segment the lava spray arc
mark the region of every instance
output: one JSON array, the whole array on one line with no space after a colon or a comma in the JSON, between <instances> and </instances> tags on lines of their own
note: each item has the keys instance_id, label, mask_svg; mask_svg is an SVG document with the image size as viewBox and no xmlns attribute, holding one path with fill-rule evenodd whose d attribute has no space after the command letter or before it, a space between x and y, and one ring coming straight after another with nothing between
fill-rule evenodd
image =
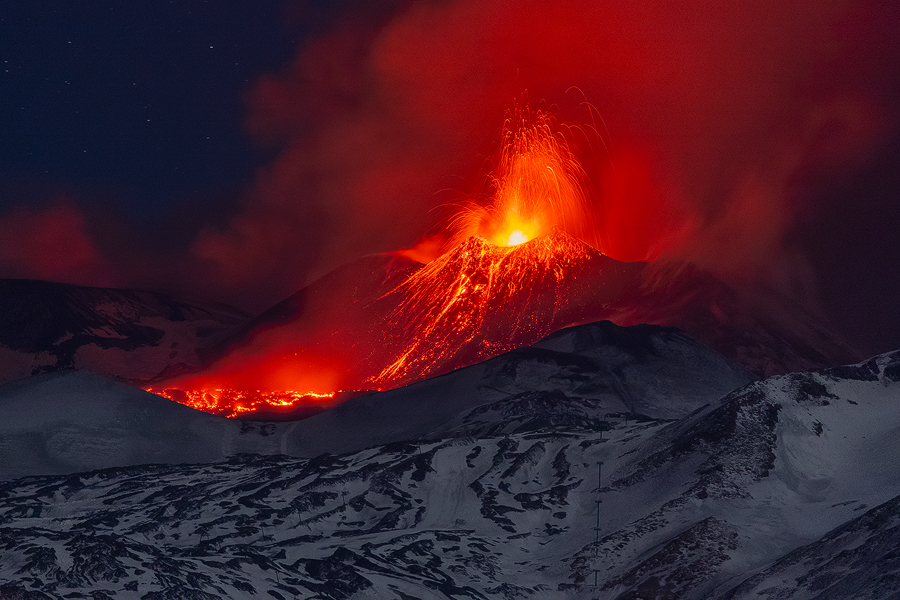
<instances>
[{"instance_id":1,"label":"lava spray arc","mask_svg":"<svg viewBox=\"0 0 900 600\"><path fill-rule=\"evenodd\" d=\"M505 121L500 149L488 178L488 192L474 199L460 203L449 220L452 248L472 236L477 236L496 246L514 246L549 233L554 226L571 235L587 240L595 236L588 192L590 185L584 170L551 115L541 110L533 112L519 108Z\"/></svg>"}]
</instances>

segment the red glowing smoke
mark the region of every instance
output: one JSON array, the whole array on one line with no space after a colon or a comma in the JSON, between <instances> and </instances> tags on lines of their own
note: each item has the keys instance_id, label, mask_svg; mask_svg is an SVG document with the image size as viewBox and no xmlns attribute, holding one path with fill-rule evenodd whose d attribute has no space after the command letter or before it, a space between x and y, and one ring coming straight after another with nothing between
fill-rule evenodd
<instances>
[{"instance_id":1,"label":"red glowing smoke","mask_svg":"<svg viewBox=\"0 0 900 600\"><path fill-rule=\"evenodd\" d=\"M816 195L842 171L872 155L889 132L900 91L897 46L894 39L895 5L855 0L814 0L669 3L658 0L622 3L563 0L552 5L534 0L400 1L395 12L370 25L365 19L349 19L302 43L294 60L280 73L264 76L248 92L248 131L278 154L228 215L209 216L182 256L159 257L90 239L71 219L72 253L33 249L25 242L0 245L4 276L30 276L94 284L147 285L261 310L339 265L362 255L415 246L418 258L433 257L445 241L435 229L445 205L474 194L486 158L495 155L502 124L510 107L526 92L532 107L549 109L561 121L579 126L566 134L588 181L599 243L614 259L679 258L702 264L732 281L760 280L791 294L811 295L805 249L823 243L787 239L813 215L831 225L843 217L819 215ZM28 223L35 239L54 240L55 209ZM2 221L17 224L21 218L10 213Z\"/></svg>"},{"instance_id":2,"label":"red glowing smoke","mask_svg":"<svg viewBox=\"0 0 900 600\"><path fill-rule=\"evenodd\" d=\"M793 264L783 238L802 210L802 192L792 187L822 145L818 113L829 112L837 139L827 142L851 157L865 152L877 139L884 116L876 101L847 101L848 90L819 85L842 52L840 24L850 9L844 0L783 2L691 2L673 11L668 2L608 3L459 0L452 2L415 2L405 6L377 31L356 23L339 27L303 47L288 70L260 81L251 94L250 129L258 136L283 148L278 159L259 179L242 212L224 229L206 229L196 244L194 253L234 288L263 275L289 289L356 256L410 246L441 217L436 208L471 193L485 156L495 155L498 130L509 108L526 89L532 105L551 104L558 119L583 127L570 136L594 191L594 206L605 248L614 257L629 260L667 256L686 257L731 276L780 281L782 264ZM829 109L837 103L847 112Z\"/></svg>"},{"instance_id":3,"label":"red glowing smoke","mask_svg":"<svg viewBox=\"0 0 900 600\"><path fill-rule=\"evenodd\" d=\"M82 214L70 200L59 199L45 209L18 208L0 218L0 268L6 277L48 280L60 282L108 286L114 285L113 269L98 249L87 229L86 222Z\"/></svg>"}]
</instances>

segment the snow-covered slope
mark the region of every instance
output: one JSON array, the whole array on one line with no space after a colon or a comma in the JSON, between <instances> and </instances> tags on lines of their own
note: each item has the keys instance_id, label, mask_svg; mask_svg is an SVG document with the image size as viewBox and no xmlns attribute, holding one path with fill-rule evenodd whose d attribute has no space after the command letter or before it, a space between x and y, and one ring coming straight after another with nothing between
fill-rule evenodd
<instances>
[{"instance_id":1,"label":"snow-covered slope","mask_svg":"<svg viewBox=\"0 0 900 600\"><path fill-rule=\"evenodd\" d=\"M476 425L463 422L470 410L481 406L483 411L517 399L543 397L540 392L555 392L577 402L590 403L590 413L601 418L608 413L633 413L666 420L682 417L752 379L750 375L734 368L718 354L673 328L645 325L624 328L606 321L560 330L531 347L515 350L473 366L394 390L357 397L341 405L294 424L286 447L290 454L300 456L356 451L373 445L422 438L434 439Z\"/></svg>"},{"instance_id":2,"label":"snow-covered slope","mask_svg":"<svg viewBox=\"0 0 900 600\"><path fill-rule=\"evenodd\" d=\"M2 279L0 283L0 383L41 373L76 368L89 369L121 380L147 382L172 376L198 368L202 362L203 349L213 346L247 320L247 315L228 306L210 303L188 303L164 294L142 291L87 287L40 281Z\"/></svg>"},{"instance_id":3,"label":"snow-covered slope","mask_svg":"<svg viewBox=\"0 0 900 600\"><path fill-rule=\"evenodd\" d=\"M574 393L565 379L559 389L511 390L480 406L464 406L423 434L399 422L393 435L418 437L338 455L322 454L313 458L237 457L224 463L184 466L138 466L63 477L31 477L0 484L0 597L58 597L72 593L115 598L450 598L866 598L892 598L900 568L895 557L900 471L895 466L900 426L900 351L853 366L752 382L676 421L634 416L631 412L611 414L601 400ZM565 348L565 333L547 344ZM599 544L594 540L599 498ZM409 421L426 417L411 411Z\"/></svg>"},{"instance_id":4,"label":"snow-covered slope","mask_svg":"<svg viewBox=\"0 0 900 600\"><path fill-rule=\"evenodd\" d=\"M273 425L244 423L210 415L144 391L86 372L62 372L42 375L0 386L0 480L30 475L69 473L109 467L153 463L212 462L241 452L276 453L282 452Z\"/></svg>"},{"instance_id":5,"label":"snow-covered slope","mask_svg":"<svg viewBox=\"0 0 900 600\"><path fill-rule=\"evenodd\" d=\"M817 541L793 551L770 567L750 578L728 593L725 598L756 598L762 600L811 600L819 598L875 598L889 600L900 598L900 561L897 551L900 546L900 495L840 526Z\"/></svg>"}]
</instances>

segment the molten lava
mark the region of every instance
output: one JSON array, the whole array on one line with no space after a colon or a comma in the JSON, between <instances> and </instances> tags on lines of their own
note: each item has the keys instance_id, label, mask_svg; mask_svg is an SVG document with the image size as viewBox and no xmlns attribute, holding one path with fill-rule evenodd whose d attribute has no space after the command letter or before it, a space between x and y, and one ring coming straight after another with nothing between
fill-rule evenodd
<instances>
[{"instance_id":1,"label":"molten lava","mask_svg":"<svg viewBox=\"0 0 900 600\"><path fill-rule=\"evenodd\" d=\"M312 404L327 406L337 393L302 392L289 390L282 391L215 389L187 390L164 387L149 387L147 391L202 411L226 417L236 417L243 413L267 409L280 409L291 408L299 404Z\"/></svg>"},{"instance_id":2,"label":"molten lava","mask_svg":"<svg viewBox=\"0 0 900 600\"><path fill-rule=\"evenodd\" d=\"M502 245L509 246L513 246L521 244L526 242L530 239L528 235L521 230L517 229L511 232L509 236Z\"/></svg>"},{"instance_id":3,"label":"molten lava","mask_svg":"<svg viewBox=\"0 0 900 600\"><path fill-rule=\"evenodd\" d=\"M527 111L517 111L504 128L501 149L495 161L494 171L488 181L490 191L485 202L471 201L463 204L460 211L451 219L452 240L455 245L472 236L478 236L497 246L514 246L546 234L555 226L575 236L590 220L586 192L588 188L585 174L562 134L555 132L552 118L541 110L532 115Z\"/></svg>"}]
</instances>

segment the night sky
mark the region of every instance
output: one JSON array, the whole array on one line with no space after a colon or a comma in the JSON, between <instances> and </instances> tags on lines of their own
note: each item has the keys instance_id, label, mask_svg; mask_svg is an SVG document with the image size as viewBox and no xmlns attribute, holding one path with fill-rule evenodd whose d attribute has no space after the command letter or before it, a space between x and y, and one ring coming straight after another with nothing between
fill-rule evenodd
<instances>
[{"instance_id":1,"label":"night sky","mask_svg":"<svg viewBox=\"0 0 900 600\"><path fill-rule=\"evenodd\" d=\"M0 276L41 278L81 284L149 288L233 303L251 311L263 309L340 264L359 256L413 245L439 223L440 206L476 189L487 157L495 153L504 116L525 93L531 105L550 107L560 120L597 130L579 150L609 237L609 255L625 260L664 257L696 261L737 285L751 280L793 295L826 318L865 353L900 348L900 322L896 308L900 279L900 45L896 32L900 11L893 2L802 1L673 3L656 0L624 6L595 2L469 1L263 2L5 2L0 15Z\"/></svg>"},{"instance_id":2,"label":"night sky","mask_svg":"<svg viewBox=\"0 0 900 600\"><path fill-rule=\"evenodd\" d=\"M292 58L300 36L285 25L280 2L234 3L226 10L211 2L161 2L138 6L117 2L5 3L0 24L0 51L3 57L3 144L0 151L5 207L40 201L42 194L65 192L87 199L102 194L135 220L150 220L163 214L176 203L240 188L264 160L244 131L244 92L261 73L276 70Z\"/></svg>"}]
</instances>

